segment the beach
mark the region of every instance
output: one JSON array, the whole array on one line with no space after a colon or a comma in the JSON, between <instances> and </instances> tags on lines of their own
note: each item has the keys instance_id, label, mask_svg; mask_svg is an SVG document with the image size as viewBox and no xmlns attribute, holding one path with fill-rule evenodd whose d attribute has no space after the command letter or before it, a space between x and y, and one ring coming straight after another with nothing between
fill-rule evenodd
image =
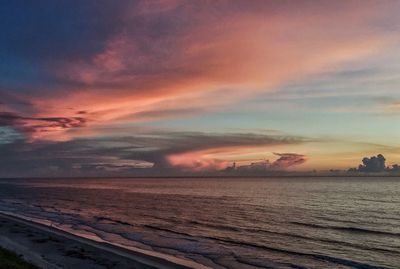
<instances>
[{"instance_id":1,"label":"beach","mask_svg":"<svg viewBox=\"0 0 400 269\"><path fill-rule=\"evenodd\" d=\"M103 242L99 242L74 235L58 229L6 214L0 214L0 247L6 249L15 253L28 262L41 268L51 269L66 268L91 268L95 269L99 268L135 268L139 269L162 268L207 268L189 261L181 260L161 254L151 255L142 251L129 250Z\"/></svg>"}]
</instances>

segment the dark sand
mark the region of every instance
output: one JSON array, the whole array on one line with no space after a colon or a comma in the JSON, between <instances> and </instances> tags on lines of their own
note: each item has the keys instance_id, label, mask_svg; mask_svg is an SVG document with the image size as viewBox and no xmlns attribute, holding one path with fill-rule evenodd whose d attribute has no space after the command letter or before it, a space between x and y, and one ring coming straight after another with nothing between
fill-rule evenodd
<instances>
[{"instance_id":1,"label":"dark sand","mask_svg":"<svg viewBox=\"0 0 400 269\"><path fill-rule=\"evenodd\" d=\"M0 249L0 268L5 269L39 269L38 267L32 264L27 262L18 255L8 250L1 248Z\"/></svg>"},{"instance_id":2,"label":"dark sand","mask_svg":"<svg viewBox=\"0 0 400 269\"><path fill-rule=\"evenodd\" d=\"M194 268L203 269L208 267L186 260L178 259L171 256L161 254L138 251L130 250L106 243L94 241L65 232L58 229L12 216L0 214L0 246L21 255L25 260L42 268L69 268L74 269L83 268L87 269L114 268L118 269L133 268L145 269L154 268Z\"/></svg>"}]
</instances>

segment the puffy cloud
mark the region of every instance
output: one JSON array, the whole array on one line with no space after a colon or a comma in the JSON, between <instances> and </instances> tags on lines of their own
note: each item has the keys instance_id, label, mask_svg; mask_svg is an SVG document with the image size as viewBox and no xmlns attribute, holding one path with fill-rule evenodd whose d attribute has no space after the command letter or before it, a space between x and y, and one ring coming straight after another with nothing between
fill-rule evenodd
<instances>
[{"instance_id":1,"label":"puffy cloud","mask_svg":"<svg viewBox=\"0 0 400 269\"><path fill-rule=\"evenodd\" d=\"M349 171L368 172L381 172L385 171L386 167L385 162L386 160L382 154L378 154L378 155L370 157L364 157L362 160L362 162L357 169L352 169Z\"/></svg>"},{"instance_id":2,"label":"puffy cloud","mask_svg":"<svg viewBox=\"0 0 400 269\"><path fill-rule=\"evenodd\" d=\"M393 172L398 173L400 172L400 165L396 164L394 164L390 169L389 167L389 171Z\"/></svg>"},{"instance_id":3,"label":"puffy cloud","mask_svg":"<svg viewBox=\"0 0 400 269\"><path fill-rule=\"evenodd\" d=\"M242 173L244 172L257 173L261 172L262 173L268 171L280 171L285 170L293 166L300 165L306 162L306 156L301 154L293 153L275 153L273 154L280 157L271 163L269 160L258 161L252 162L248 165L236 165L236 161L234 166L230 166L225 170L232 172Z\"/></svg>"},{"instance_id":4,"label":"puffy cloud","mask_svg":"<svg viewBox=\"0 0 400 269\"><path fill-rule=\"evenodd\" d=\"M368 157L364 157L362 160L362 164L359 165L358 168L351 168L347 171L352 172L366 172L379 173L384 172L395 173L399 173L400 171L400 167L398 164L394 164L391 166L386 166L386 158L381 154L377 154L379 155Z\"/></svg>"},{"instance_id":5,"label":"puffy cloud","mask_svg":"<svg viewBox=\"0 0 400 269\"><path fill-rule=\"evenodd\" d=\"M307 161L305 155L294 153L273 153L278 156L280 157L272 163L271 167L275 169L285 169L294 166L299 165Z\"/></svg>"}]
</instances>

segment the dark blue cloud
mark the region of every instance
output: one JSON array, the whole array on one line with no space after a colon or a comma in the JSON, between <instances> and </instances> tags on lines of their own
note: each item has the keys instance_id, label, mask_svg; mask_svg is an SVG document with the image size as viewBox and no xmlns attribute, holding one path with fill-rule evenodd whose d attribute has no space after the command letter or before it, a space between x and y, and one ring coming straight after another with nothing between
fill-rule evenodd
<instances>
[{"instance_id":1,"label":"dark blue cloud","mask_svg":"<svg viewBox=\"0 0 400 269\"><path fill-rule=\"evenodd\" d=\"M13 87L20 89L27 85L34 83L38 86L45 86L38 82L51 83L54 78L51 74L53 68L62 62L88 59L103 49L107 40L114 34L120 30L122 26L118 15L123 8L125 1L78 1L22 1L2 1L0 11L0 30L2 37L0 41L0 87Z\"/></svg>"},{"instance_id":2,"label":"dark blue cloud","mask_svg":"<svg viewBox=\"0 0 400 269\"><path fill-rule=\"evenodd\" d=\"M57 129L66 129L84 127L88 119L81 117L29 117L23 116L13 113L0 111L0 127L10 127L17 130L21 133L48 132Z\"/></svg>"},{"instance_id":3,"label":"dark blue cloud","mask_svg":"<svg viewBox=\"0 0 400 269\"><path fill-rule=\"evenodd\" d=\"M400 170L400 166L397 164L395 164L390 167L391 166L386 166L386 158L381 154L377 154L379 155L368 157L364 157L362 160L362 164L359 165L358 168L353 168L349 169L349 172L354 172L373 173L378 173L387 172L398 173Z\"/></svg>"}]
</instances>

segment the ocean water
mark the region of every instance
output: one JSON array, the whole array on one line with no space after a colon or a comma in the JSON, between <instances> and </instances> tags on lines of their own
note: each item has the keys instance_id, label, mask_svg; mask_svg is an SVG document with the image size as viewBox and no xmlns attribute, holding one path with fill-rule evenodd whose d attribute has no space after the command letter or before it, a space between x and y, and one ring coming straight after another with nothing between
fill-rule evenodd
<instances>
[{"instance_id":1,"label":"ocean water","mask_svg":"<svg viewBox=\"0 0 400 269\"><path fill-rule=\"evenodd\" d=\"M214 268L355 268L363 269L400 268L400 178L301 178L229 179L34 179L0 180L0 210L48 222L58 227L89 236L95 235L107 241L187 258Z\"/></svg>"}]
</instances>

